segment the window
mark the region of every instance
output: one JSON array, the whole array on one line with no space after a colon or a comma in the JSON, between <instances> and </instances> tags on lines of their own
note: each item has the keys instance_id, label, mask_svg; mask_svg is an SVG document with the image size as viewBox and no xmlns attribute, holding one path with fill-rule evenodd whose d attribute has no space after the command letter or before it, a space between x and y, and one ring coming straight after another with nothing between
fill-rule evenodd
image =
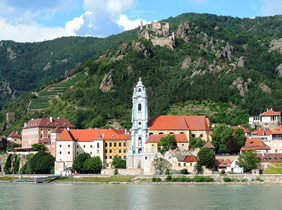
<instances>
[{"instance_id":1,"label":"window","mask_svg":"<svg viewBox=\"0 0 282 210\"><path fill-rule=\"evenodd\" d=\"M109 146L112 147L112 143L109 143Z\"/></svg>"},{"instance_id":2,"label":"window","mask_svg":"<svg viewBox=\"0 0 282 210\"><path fill-rule=\"evenodd\" d=\"M107 147L107 143L105 143L105 147Z\"/></svg>"},{"instance_id":3,"label":"window","mask_svg":"<svg viewBox=\"0 0 282 210\"><path fill-rule=\"evenodd\" d=\"M138 125L141 125L142 124L140 120L138 123Z\"/></svg>"},{"instance_id":4,"label":"window","mask_svg":"<svg viewBox=\"0 0 282 210\"><path fill-rule=\"evenodd\" d=\"M152 132L148 134L150 135L149 136L153 134Z\"/></svg>"},{"instance_id":5,"label":"window","mask_svg":"<svg viewBox=\"0 0 282 210\"><path fill-rule=\"evenodd\" d=\"M184 132L180 132L180 134L184 134Z\"/></svg>"},{"instance_id":6,"label":"window","mask_svg":"<svg viewBox=\"0 0 282 210\"><path fill-rule=\"evenodd\" d=\"M119 150L119 153L121 153L121 150Z\"/></svg>"},{"instance_id":7,"label":"window","mask_svg":"<svg viewBox=\"0 0 282 210\"><path fill-rule=\"evenodd\" d=\"M40 130L41 131L43 131L42 127Z\"/></svg>"},{"instance_id":8,"label":"window","mask_svg":"<svg viewBox=\"0 0 282 210\"><path fill-rule=\"evenodd\" d=\"M169 134L174 134L174 132L170 132Z\"/></svg>"},{"instance_id":9,"label":"window","mask_svg":"<svg viewBox=\"0 0 282 210\"><path fill-rule=\"evenodd\" d=\"M97 150L97 154L99 154L99 150Z\"/></svg>"},{"instance_id":10,"label":"window","mask_svg":"<svg viewBox=\"0 0 282 210\"><path fill-rule=\"evenodd\" d=\"M142 108L141 104L138 104L138 111L141 111L142 109Z\"/></svg>"},{"instance_id":11,"label":"window","mask_svg":"<svg viewBox=\"0 0 282 210\"><path fill-rule=\"evenodd\" d=\"M275 149L275 153L279 152L278 151L278 149Z\"/></svg>"},{"instance_id":12,"label":"window","mask_svg":"<svg viewBox=\"0 0 282 210\"><path fill-rule=\"evenodd\" d=\"M59 150L59 154L62 154L61 150L60 152Z\"/></svg>"},{"instance_id":13,"label":"window","mask_svg":"<svg viewBox=\"0 0 282 210\"><path fill-rule=\"evenodd\" d=\"M124 147L126 147L126 143L124 141Z\"/></svg>"},{"instance_id":14,"label":"window","mask_svg":"<svg viewBox=\"0 0 282 210\"><path fill-rule=\"evenodd\" d=\"M163 132L158 133L161 134L163 134Z\"/></svg>"},{"instance_id":15,"label":"window","mask_svg":"<svg viewBox=\"0 0 282 210\"><path fill-rule=\"evenodd\" d=\"M119 143L119 147L121 147L121 143Z\"/></svg>"},{"instance_id":16,"label":"window","mask_svg":"<svg viewBox=\"0 0 282 210\"><path fill-rule=\"evenodd\" d=\"M280 168L282 168L282 164L280 164Z\"/></svg>"},{"instance_id":17,"label":"window","mask_svg":"<svg viewBox=\"0 0 282 210\"><path fill-rule=\"evenodd\" d=\"M107 167L109 167L109 163L107 163Z\"/></svg>"},{"instance_id":18,"label":"window","mask_svg":"<svg viewBox=\"0 0 282 210\"><path fill-rule=\"evenodd\" d=\"M138 139L138 145L141 146L142 144L142 138L140 136Z\"/></svg>"},{"instance_id":19,"label":"window","mask_svg":"<svg viewBox=\"0 0 282 210\"><path fill-rule=\"evenodd\" d=\"M277 143L272 144L274 145L275 148L277 145Z\"/></svg>"},{"instance_id":20,"label":"window","mask_svg":"<svg viewBox=\"0 0 282 210\"><path fill-rule=\"evenodd\" d=\"M52 135L48 134L48 138L51 138L51 136Z\"/></svg>"},{"instance_id":21,"label":"window","mask_svg":"<svg viewBox=\"0 0 282 210\"><path fill-rule=\"evenodd\" d=\"M154 144L152 144L152 147L154 147Z\"/></svg>"},{"instance_id":22,"label":"window","mask_svg":"<svg viewBox=\"0 0 282 210\"><path fill-rule=\"evenodd\" d=\"M97 148L99 148L99 143L97 143Z\"/></svg>"},{"instance_id":23,"label":"window","mask_svg":"<svg viewBox=\"0 0 282 210\"><path fill-rule=\"evenodd\" d=\"M279 147L282 147L282 142L280 142L279 145Z\"/></svg>"},{"instance_id":24,"label":"window","mask_svg":"<svg viewBox=\"0 0 282 210\"><path fill-rule=\"evenodd\" d=\"M181 166L180 162L179 164L178 162L178 166Z\"/></svg>"},{"instance_id":25,"label":"window","mask_svg":"<svg viewBox=\"0 0 282 210\"><path fill-rule=\"evenodd\" d=\"M108 157L111 159L112 159L112 156Z\"/></svg>"},{"instance_id":26,"label":"window","mask_svg":"<svg viewBox=\"0 0 282 210\"><path fill-rule=\"evenodd\" d=\"M70 147L70 144L67 146Z\"/></svg>"},{"instance_id":27,"label":"window","mask_svg":"<svg viewBox=\"0 0 282 210\"><path fill-rule=\"evenodd\" d=\"M126 153L126 150L124 148L124 153Z\"/></svg>"},{"instance_id":28,"label":"window","mask_svg":"<svg viewBox=\"0 0 282 210\"><path fill-rule=\"evenodd\" d=\"M83 148L85 148L85 145L83 145Z\"/></svg>"},{"instance_id":29,"label":"window","mask_svg":"<svg viewBox=\"0 0 282 210\"><path fill-rule=\"evenodd\" d=\"M50 129L47 130L50 131Z\"/></svg>"},{"instance_id":30,"label":"window","mask_svg":"<svg viewBox=\"0 0 282 210\"><path fill-rule=\"evenodd\" d=\"M190 166L192 166L192 163L190 163Z\"/></svg>"},{"instance_id":31,"label":"window","mask_svg":"<svg viewBox=\"0 0 282 210\"><path fill-rule=\"evenodd\" d=\"M77 148L79 148L79 145L77 145Z\"/></svg>"},{"instance_id":32,"label":"window","mask_svg":"<svg viewBox=\"0 0 282 210\"><path fill-rule=\"evenodd\" d=\"M201 139L203 136L203 134L200 134Z\"/></svg>"},{"instance_id":33,"label":"window","mask_svg":"<svg viewBox=\"0 0 282 210\"><path fill-rule=\"evenodd\" d=\"M79 153L80 152L77 152L77 156Z\"/></svg>"},{"instance_id":34,"label":"window","mask_svg":"<svg viewBox=\"0 0 282 210\"><path fill-rule=\"evenodd\" d=\"M145 160L147 160L147 156L145 156Z\"/></svg>"},{"instance_id":35,"label":"window","mask_svg":"<svg viewBox=\"0 0 282 210\"><path fill-rule=\"evenodd\" d=\"M61 143L59 146L60 147L62 147Z\"/></svg>"},{"instance_id":36,"label":"window","mask_svg":"<svg viewBox=\"0 0 282 210\"><path fill-rule=\"evenodd\" d=\"M195 134L192 134L192 137L195 138Z\"/></svg>"},{"instance_id":37,"label":"window","mask_svg":"<svg viewBox=\"0 0 282 210\"><path fill-rule=\"evenodd\" d=\"M269 168L269 164L267 164L267 168Z\"/></svg>"},{"instance_id":38,"label":"window","mask_svg":"<svg viewBox=\"0 0 282 210\"><path fill-rule=\"evenodd\" d=\"M68 151L68 154L70 154L70 151Z\"/></svg>"},{"instance_id":39,"label":"window","mask_svg":"<svg viewBox=\"0 0 282 210\"><path fill-rule=\"evenodd\" d=\"M279 153L282 153L282 149L279 149Z\"/></svg>"},{"instance_id":40,"label":"window","mask_svg":"<svg viewBox=\"0 0 282 210\"><path fill-rule=\"evenodd\" d=\"M112 150L109 150L109 153L112 153Z\"/></svg>"},{"instance_id":41,"label":"window","mask_svg":"<svg viewBox=\"0 0 282 210\"><path fill-rule=\"evenodd\" d=\"M138 92L142 92L142 89L140 88L139 87Z\"/></svg>"},{"instance_id":42,"label":"window","mask_svg":"<svg viewBox=\"0 0 282 210\"><path fill-rule=\"evenodd\" d=\"M275 168L278 168L278 164L277 165L276 163Z\"/></svg>"},{"instance_id":43,"label":"window","mask_svg":"<svg viewBox=\"0 0 282 210\"><path fill-rule=\"evenodd\" d=\"M184 166L186 166L186 163L184 163Z\"/></svg>"},{"instance_id":44,"label":"window","mask_svg":"<svg viewBox=\"0 0 282 210\"><path fill-rule=\"evenodd\" d=\"M105 156L105 159L107 159L107 156Z\"/></svg>"},{"instance_id":45,"label":"window","mask_svg":"<svg viewBox=\"0 0 282 210\"><path fill-rule=\"evenodd\" d=\"M91 146L90 144L90 148L93 148L92 144Z\"/></svg>"},{"instance_id":46,"label":"window","mask_svg":"<svg viewBox=\"0 0 282 210\"><path fill-rule=\"evenodd\" d=\"M182 147L184 147L184 144L182 144Z\"/></svg>"},{"instance_id":47,"label":"window","mask_svg":"<svg viewBox=\"0 0 282 210\"><path fill-rule=\"evenodd\" d=\"M92 152L90 152L90 155L92 155Z\"/></svg>"},{"instance_id":48,"label":"window","mask_svg":"<svg viewBox=\"0 0 282 210\"><path fill-rule=\"evenodd\" d=\"M42 138L42 134L41 133L40 138Z\"/></svg>"},{"instance_id":49,"label":"window","mask_svg":"<svg viewBox=\"0 0 282 210\"><path fill-rule=\"evenodd\" d=\"M114 147L116 147L116 143L114 143Z\"/></svg>"},{"instance_id":50,"label":"window","mask_svg":"<svg viewBox=\"0 0 282 210\"><path fill-rule=\"evenodd\" d=\"M107 153L107 150L105 150L105 153Z\"/></svg>"},{"instance_id":51,"label":"window","mask_svg":"<svg viewBox=\"0 0 282 210\"><path fill-rule=\"evenodd\" d=\"M126 156L124 156L124 159L126 159Z\"/></svg>"}]
</instances>

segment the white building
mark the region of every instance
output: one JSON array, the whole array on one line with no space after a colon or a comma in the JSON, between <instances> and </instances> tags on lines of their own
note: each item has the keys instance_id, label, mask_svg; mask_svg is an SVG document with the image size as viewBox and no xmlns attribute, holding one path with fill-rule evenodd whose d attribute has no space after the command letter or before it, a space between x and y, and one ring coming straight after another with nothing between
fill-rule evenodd
<instances>
[{"instance_id":1,"label":"white building","mask_svg":"<svg viewBox=\"0 0 282 210\"><path fill-rule=\"evenodd\" d=\"M242 173L244 172L243 168L239 167L237 164L237 162L240 160L236 159L229 165L231 166L226 168L226 172Z\"/></svg>"},{"instance_id":2,"label":"white building","mask_svg":"<svg viewBox=\"0 0 282 210\"><path fill-rule=\"evenodd\" d=\"M276 112L271 109L269 111L267 108L267 111L262 113L259 116L255 116L249 117L249 123L253 128L258 127L262 128L263 129L268 129L272 131L273 130L278 126L282 124L282 119L281 112Z\"/></svg>"}]
</instances>

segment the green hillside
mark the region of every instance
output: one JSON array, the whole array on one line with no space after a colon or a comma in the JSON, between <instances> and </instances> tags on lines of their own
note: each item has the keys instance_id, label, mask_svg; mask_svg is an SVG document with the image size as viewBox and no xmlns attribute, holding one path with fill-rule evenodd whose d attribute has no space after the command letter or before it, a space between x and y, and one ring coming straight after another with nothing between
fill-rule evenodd
<instances>
[{"instance_id":1,"label":"green hillside","mask_svg":"<svg viewBox=\"0 0 282 210\"><path fill-rule=\"evenodd\" d=\"M175 48L171 49L167 47L154 46L150 40L140 39L136 36L127 42L118 44L98 56L94 57L77 67L76 71L82 73L85 78L74 83L72 87L58 93L59 86L50 92L42 92L38 100L43 100L41 96L55 93L60 96L48 102L48 107L41 111L29 111L21 115L19 111L18 122L9 129L33 117L45 117L49 116L67 118L78 128L99 127L104 126L108 122L118 121L122 126L130 128L132 97L133 88L140 76L147 90L149 113L150 117L162 114L204 114L210 117L211 122L217 123L238 124L246 124L249 115L256 115L269 108L282 111L282 101L281 74L278 67L282 62L278 39L282 37L282 27L281 22L282 16L262 17L251 19L243 19L205 14L193 14L189 13L165 20L169 22L171 30L176 32ZM6 133L11 131L6 129Z\"/></svg>"}]
</instances>

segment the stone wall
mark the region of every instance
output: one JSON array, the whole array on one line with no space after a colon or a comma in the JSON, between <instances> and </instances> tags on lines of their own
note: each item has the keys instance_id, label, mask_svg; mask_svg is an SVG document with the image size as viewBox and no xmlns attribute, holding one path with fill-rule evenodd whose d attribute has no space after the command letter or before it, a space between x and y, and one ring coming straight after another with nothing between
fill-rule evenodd
<instances>
[{"instance_id":1,"label":"stone wall","mask_svg":"<svg viewBox=\"0 0 282 210\"><path fill-rule=\"evenodd\" d=\"M144 170L142 169L118 169L118 174L121 175L142 175L144 174ZM104 175L114 175L114 171L117 169L102 169L101 174Z\"/></svg>"}]
</instances>

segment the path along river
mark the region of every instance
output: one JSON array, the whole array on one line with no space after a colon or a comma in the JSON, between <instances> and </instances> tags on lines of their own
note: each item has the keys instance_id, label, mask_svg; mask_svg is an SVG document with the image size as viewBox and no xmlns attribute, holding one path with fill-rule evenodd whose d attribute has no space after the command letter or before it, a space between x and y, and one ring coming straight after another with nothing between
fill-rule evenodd
<instances>
[{"instance_id":1,"label":"path along river","mask_svg":"<svg viewBox=\"0 0 282 210\"><path fill-rule=\"evenodd\" d=\"M5 183L0 183L0 209L57 209L61 210L68 209L160 209L282 209L282 185L250 185L246 184L240 185L223 185L203 184L197 185L175 184L102 184L68 184L64 183L60 184L56 183L48 184L27 184Z\"/></svg>"}]
</instances>

